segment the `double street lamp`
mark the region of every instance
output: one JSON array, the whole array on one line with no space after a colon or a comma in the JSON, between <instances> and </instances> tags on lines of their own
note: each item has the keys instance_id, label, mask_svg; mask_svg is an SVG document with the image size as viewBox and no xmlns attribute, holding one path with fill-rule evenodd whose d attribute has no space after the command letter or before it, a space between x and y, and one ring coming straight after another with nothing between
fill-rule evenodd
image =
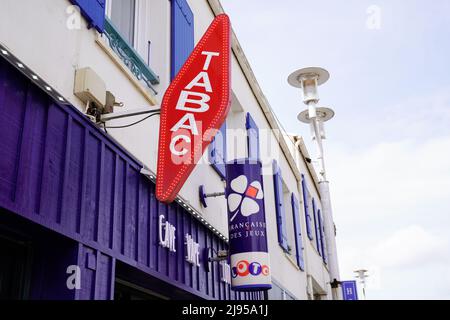
<instances>
[{"instance_id":1,"label":"double street lamp","mask_svg":"<svg viewBox=\"0 0 450 320\"><path fill-rule=\"evenodd\" d=\"M314 141L317 149L317 157L319 169L319 188L322 205L322 211L324 215L324 225L326 237L328 262L331 279L330 283L339 283L339 273L336 244L335 239L335 226L333 221L328 180L327 182L323 149L323 141L326 137L324 127L324 123L334 117L334 112L331 108L318 107L319 98L318 87L328 81L330 75L325 69L316 67L310 67L297 70L288 77L288 81L291 86L302 89L303 101L308 108L298 115L298 121L309 124L313 141ZM341 291L336 286L332 286L333 299L342 299Z\"/></svg>"}]
</instances>

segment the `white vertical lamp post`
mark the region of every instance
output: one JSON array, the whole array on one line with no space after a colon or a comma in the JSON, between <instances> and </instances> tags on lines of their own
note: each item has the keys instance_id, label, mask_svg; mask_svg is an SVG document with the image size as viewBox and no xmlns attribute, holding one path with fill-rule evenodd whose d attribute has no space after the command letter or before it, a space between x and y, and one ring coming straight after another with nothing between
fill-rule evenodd
<instances>
[{"instance_id":1,"label":"white vertical lamp post","mask_svg":"<svg viewBox=\"0 0 450 320\"><path fill-rule=\"evenodd\" d=\"M294 72L288 77L288 81L291 86L302 89L303 97L303 102L307 105L308 109L300 113L298 116L299 121L309 124L311 130L312 138L316 145L317 149L317 157L319 165L319 186L322 205L322 210L324 217L324 226L326 235L328 264L332 283L339 283L339 269L338 265L334 223L332 213L329 189L329 182L327 181L323 151L323 139L325 139L324 123L334 117L334 111L329 108L324 108L316 107L319 101L318 86L324 84L329 78L329 73L325 69L313 67L300 69ZM342 294L340 288L332 286L333 299L342 299Z\"/></svg>"},{"instance_id":2,"label":"white vertical lamp post","mask_svg":"<svg viewBox=\"0 0 450 320\"><path fill-rule=\"evenodd\" d=\"M364 269L358 269L360 270L355 270L356 275L355 277L360 279L360 284L361 282L363 292L364 300L366 300L366 278L367 278L370 276L367 274L368 270Z\"/></svg>"}]
</instances>

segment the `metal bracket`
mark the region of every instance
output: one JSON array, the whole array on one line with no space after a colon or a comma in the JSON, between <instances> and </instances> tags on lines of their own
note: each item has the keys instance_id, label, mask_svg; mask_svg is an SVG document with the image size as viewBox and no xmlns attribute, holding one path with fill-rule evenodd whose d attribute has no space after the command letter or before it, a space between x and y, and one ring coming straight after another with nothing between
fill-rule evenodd
<instances>
[{"instance_id":1,"label":"metal bracket","mask_svg":"<svg viewBox=\"0 0 450 320\"><path fill-rule=\"evenodd\" d=\"M227 260L229 255L228 250L218 250L218 251L211 247L209 247L204 249L204 261L206 261L205 268L207 272L211 272L211 263L214 262Z\"/></svg>"},{"instance_id":2,"label":"metal bracket","mask_svg":"<svg viewBox=\"0 0 450 320\"><path fill-rule=\"evenodd\" d=\"M340 285L341 287L342 282L337 280L338 279L335 279L331 282L330 283L331 288L333 288L334 289L339 287Z\"/></svg>"},{"instance_id":3,"label":"metal bracket","mask_svg":"<svg viewBox=\"0 0 450 320\"><path fill-rule=\"evenodd\" d=\"M225 192L217 192L206 194L204 189L204 185L200 185L199 188L199 198L202 205L202 206L206 208L207 206L206 199L211 197L215 197L224 196L225 194Z\"/></svg>"}]
</instances>

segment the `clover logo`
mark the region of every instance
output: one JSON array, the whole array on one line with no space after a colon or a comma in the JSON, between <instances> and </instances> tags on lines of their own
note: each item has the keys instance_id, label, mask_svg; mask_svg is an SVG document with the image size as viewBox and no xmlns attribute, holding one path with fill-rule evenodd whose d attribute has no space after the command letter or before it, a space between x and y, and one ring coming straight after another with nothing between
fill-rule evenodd
<instances>
[{"instance_id":1,"label":"clover logo","mask_svg":"<svg viewBox=\"0 0 450 320\"><path fill-rule=\"evenodd\" d=\"M254 200L259 199L257 200L263 199L263 194L262 187L259 181L254 181L248 184L248 180L245 175L241 175L230 182L230 187L233 192L229 194L227 199L229 211L235 214L231 217L230 222L234 220L239 212L246 217L255 214L259 212L259 204Z\"/></svg>"}]
</instances>

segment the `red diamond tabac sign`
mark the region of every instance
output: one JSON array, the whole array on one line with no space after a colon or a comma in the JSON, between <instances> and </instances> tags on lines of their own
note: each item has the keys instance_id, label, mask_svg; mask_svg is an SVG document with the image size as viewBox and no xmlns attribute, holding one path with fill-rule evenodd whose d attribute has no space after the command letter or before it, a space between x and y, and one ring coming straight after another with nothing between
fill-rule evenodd
<instances>
[{"instance_id":1,"label":"red diamond tabac sign","mask_svg":"<svg viewBox=\"0 0 450 320\"><path fill-rule=\"evenodd\" d=\"M165 93L161 107L161 112L156 189L156 196L158 200L167 203L172 202L187 179L204 152L225 120L230 107L230 22L227 15L221 14L215 18Z\"/></svg>"}]
</instances>

